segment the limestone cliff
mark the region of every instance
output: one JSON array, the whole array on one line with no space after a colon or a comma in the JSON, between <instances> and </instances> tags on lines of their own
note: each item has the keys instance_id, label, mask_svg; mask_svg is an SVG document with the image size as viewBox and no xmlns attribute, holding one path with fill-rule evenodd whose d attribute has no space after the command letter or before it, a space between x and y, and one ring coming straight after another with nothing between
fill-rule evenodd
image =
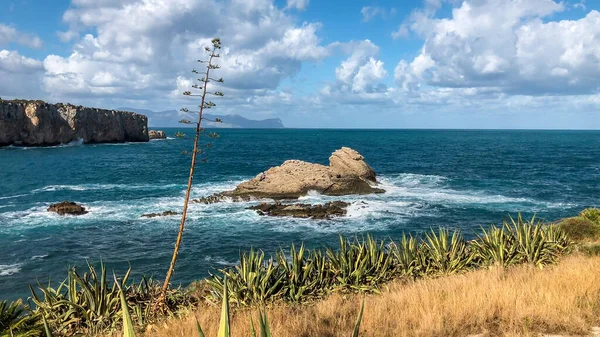
<instances>
[{"instance_id":1,"label":"limestone cliff","mask_svg":"<svg viewBox=\"0 0 600 337\"><path fill-rule=\"evenodd\" d=\"M146 116L130 112L90 108L68 104L50 104L40 101L12 101L0 100L0 146L14 145L27 146L43 146L63 144L82 139L86 143L145 142L149 140Z\"/></svg>"}]
</instances>

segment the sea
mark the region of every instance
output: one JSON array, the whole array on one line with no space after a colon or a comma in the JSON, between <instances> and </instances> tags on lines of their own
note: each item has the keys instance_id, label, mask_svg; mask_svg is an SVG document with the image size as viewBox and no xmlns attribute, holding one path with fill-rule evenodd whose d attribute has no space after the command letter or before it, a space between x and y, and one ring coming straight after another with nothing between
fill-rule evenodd
<instances>
[{"instance_id":1,"label":"sea","mask_svg":"<svg viewBox=\"0 0 600 337\"><path fill-rule=\"evenodd\" d=\"M210 204L191 204L182 245L173 281L184 286L238 262L240 252L255 248L270 254L293 243L304 243L311 248L335 245L340 235L349 238L369 234L382 239L397 239L404 233L419 234L440 227L458 228L469 239L482 228L519 215L551 221L576 214L586 207L600 206L600 131L410 130L252 129L221 129L217 139L202 137L201 144L210 144L203 161L197 165L193 188L193 198L234 188L237 184L289 159L298 159L327 165L332 152L344 146L357 149L374 169L386 193L378 195L330 197L311 192L300 201L315 204L335 200L351 202L347 216L330 220L320 220L264 217L246 208L261 201ZM104 262L109 270L121 274L131 267L134 278L145 276L162 279L168 267L180 221L179 216L142 218L141 214L171 210L181 212L191 158L183 152L192 150L193 129L164 129L170 138L142 143L84 145L80 142L45 148L0 148L0 299L28 298L30 286L56 284L65 278L67 269L75 266L84 272L86 264ZM81 216L61 216L47 211L49 204L64 200L75 201L89 208L89 213ZM176 131L187 133L185 138L173 137Z\"/></svg>"}]
</instances>

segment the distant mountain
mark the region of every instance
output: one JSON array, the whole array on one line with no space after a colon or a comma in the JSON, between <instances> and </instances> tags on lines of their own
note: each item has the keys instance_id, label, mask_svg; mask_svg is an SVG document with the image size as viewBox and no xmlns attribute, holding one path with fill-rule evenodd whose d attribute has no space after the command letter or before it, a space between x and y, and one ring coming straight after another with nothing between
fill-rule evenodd
<instances>
[{"instance_id":1,"label":"distant mountain","mask_svg":"<svg viewBox=\"0 0 600 337\"><path fill-rule=\"evenodd\" d=\"M220 115L206 114L205 112L204 116L207 120L203 122L206 127L231 128L284 128L283 122L278 118L273 118L261 120L252 120L236 114L226 115ZM160 112L156 112L151 110L126 107L116 109L119 110L135 112L149 117L149 127L177 127L183 126L177 122L182 118L176 110L169 110ZM220 118L222 123L209 122L208 120L215 120L216 118Z\"/></svg>"}]
</instances>

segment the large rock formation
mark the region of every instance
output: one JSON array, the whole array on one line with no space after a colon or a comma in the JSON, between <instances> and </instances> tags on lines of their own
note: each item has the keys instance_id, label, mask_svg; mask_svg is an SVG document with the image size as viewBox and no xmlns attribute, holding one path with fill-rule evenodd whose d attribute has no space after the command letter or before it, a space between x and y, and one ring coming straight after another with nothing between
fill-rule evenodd
<instances>
[{"instance_id":1,"label":"large rock formation","mask_svg":"<svg viewBox=\"0 0 600 337\"><path fill-rule=\"evenodd\" d=\"M150 139L166 139L167 137L165 132L161 130L151 130L148 132L149 138Z\"/></svg>"},{"instance_id":2,"label":"large rock formation","mask_svg":"<svg viewBox=\"0 0 600 337\"><path fill-rule=\"evenodd\" d=\"M316 191L322 194L337 196L341 195L381 193L385 191L377 187L376 174L368 164L364 161L364 157L354 150L345 147L334 152L329 159L331 164L327 166L296 160L289 160L278 166L261 173L254 178L239 185L233 190L202 198L196 201L206 203L217 202L226 198L230 198L235 201L259 198L286 199L294 199L305 195L310 191Z\"/></svg>"},{"instance_id":3,"label":"large rock formation","mask_svg":"<svg viewBox=\"0 0 600 337\"><path fill-rule=\"evenodd\" d=\"M27 146L42 146L63 144L82 139L84 143L144 142L149 141L146 116L130 112L89 108L67 104L50 104L40 101L8 101L0 100L0 146L14 145Z\"/></svg>"}]
</instances>

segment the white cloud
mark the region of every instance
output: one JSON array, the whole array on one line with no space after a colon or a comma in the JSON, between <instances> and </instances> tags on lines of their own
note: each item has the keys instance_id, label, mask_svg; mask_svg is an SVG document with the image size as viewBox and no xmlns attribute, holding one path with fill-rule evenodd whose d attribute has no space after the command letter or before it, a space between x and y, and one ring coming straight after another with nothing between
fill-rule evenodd
<instances>
[{"instance_id":1,"label":"white cloud","mask_svg":"<svg viewBox=\"0 0 600 337\"><path fill-rule=\"evenodd\" d=\"M401 60L395 70L396 83L404 90L418 90L424 86L442 88L490 88L509 94L540 95L555 94L593 94L600 91L600 13L594 10L578 20L547 21L545 17L564 9L564 5L550 0L511 1L505 0L466 1L452 11L452 17L441 19L431 17L431 13L413 16L408 28L426 40L419 54L412 62Z\"/></svg>"},{"instance_id":2,"label":"white cloud","mask_svg":"<svg viewBox=\"0 0 600 337\"><path fill-rule=\"evenodd\" d=\"M224 2L213 0L128 0L124 2L109 0L100 1L74 0L70 9L65 12L63 19L71 28L58 34L65 41L78 37L82 31L97 31L85 35L75 43L72 54L67 57L51 55L43 62L47 71L43 82L46 89L58 98L82 97L86 96L113 99L126 97L142 99L172 97L173 91L180 89L181 79L192 81L191 67L199 66L195 61L205 56L204 49L213 37L220 37L224 47L221 51L219 76L225 78L224 85L239 94L245 89L251 95L257 90L275 90L283 79L293 77L301 68L303 62L320 60L328 55L328 50L320 44L317 34L321 24L315 23L296 24L282 9L276 7L271 0L231 0ZM297 1L291 4L296 8L303 9L309 1Z\"/></svg>"},{"instance_id":3,"label":"white cloud","mask_svg":"<svg viewBox=\"0 0 600 337\"><path fill-rule=\"evenodd\" d=\"M574 8L584 10L585 12L586 8L586 0L581 0L579 3L575 3L573 6Z\"/></svg>"},{"instance_id":4,"label":"white cloud","mask_svg":"<svg viewBox=\"0 0 600 337\"><path fill-rule=\"evenodd\" d=\"M16 51L0 50L0 70L7 72L14 73L31 73L39 71L43 69L41 62L21 55Z\"/></svg>"},{"instance_id":5,"label":"white cloud","mask_svg":"<svg viewBox=\"0 0 600 337\"><path fill-rule=\"evenodd\" d=\"M34 48L40 48L42 45L42 40L36 35L24 33L17 30L13 27L2 24L0 24L0 45L6 45L13 42L27 47Z\"/></svg>"},{"instance_id":6,"label":"white cloud","mask_svg":"<svg viewBox=\"0 0 600 337\"><path fill-rule=\"evenodd\" d=\"M0 76L3 80L0 81L0 92L5 98L18 97L24 98L33 97L40 97L41 93L40 85L40 80L43 73L43 67L41 62L21 55L16 51L0 50Z\"/></svg>"},{"instance_id":7,"label":"white cloud","mask_svg":"<svg viewBox=\"0 0 600 337\"><path fill-rule=\"evenodd\" d=\"M387 76L387 72L382 61L378 59L379 53L379 47L369 40L353 41L346 43L334 43L329 47L333 50L339 49L345 54L349 55L335 70L335 81L324 86L319 90L319 94L315 103L321 105L326 103L331 104L338 104L351 105L356 104L391 102L388 95L390 91L383 82Z\"/></svg>"},{"instance_id":8,"label":"white cloud","mask_svg":"<svg viewBox=\"0 0 600 337\"><path fill-rule=\"evenodd\" d=\"M388 10L382 7L376 6L365 6L361 9L361 13L363 17L363 22L367 22L371 21L374 17L380 16L384 19L387 19L395 15L397 11L396 10L395 8Z\"/></svg>"},{"instance_id":9,"label":"white cloud","mask_svg":"<svg viewBox=\"0 0 600 337\"><path fill-rule=\"evenodd\" d=\"M287 8L294 8L300 10L305 10L308 5L310 0L287 0Z\"/></svg>"}]
</instances>

